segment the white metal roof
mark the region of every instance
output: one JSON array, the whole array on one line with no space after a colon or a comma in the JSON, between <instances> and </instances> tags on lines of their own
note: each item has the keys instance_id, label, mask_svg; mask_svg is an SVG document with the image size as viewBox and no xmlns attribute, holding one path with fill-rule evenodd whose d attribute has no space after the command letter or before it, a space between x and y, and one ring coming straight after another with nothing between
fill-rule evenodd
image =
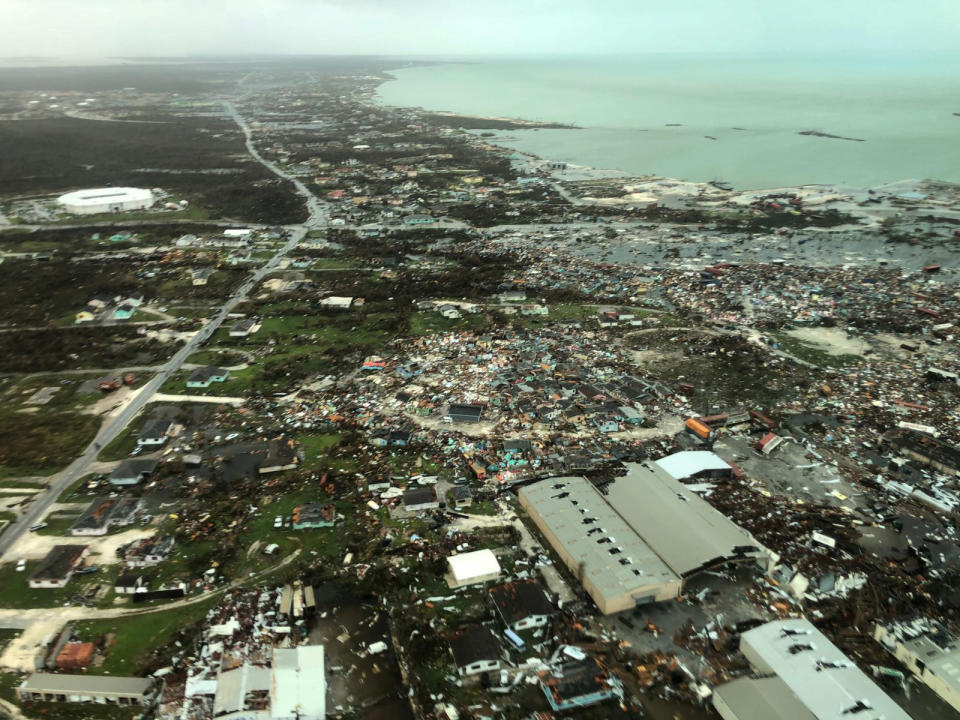
<instances>
[{"instance_id":1,"label":"white metal roof","mask_svg":"<svg viewBox=\"0 0 960 720\"><path fill-rule=\"evenodd\" d=\"M98 694L139 695L146 693L154 682L150 678L43 673L32 673L20 686L23 690L35 692L94 695Z\"/></svg>"},{"instance_id":2,"label":"white metal roof","mask_svg":"<svg viewBox=\"0 0 960 720\"><path fill-rule=\"evenodd\" d=\"M753 662L753 656L758 658L781 679L818 720L911 720L909 716L823 634L804 618L768 622L741 635L741 649ZM859 702L868 708L854 712Z\"/></svg>"},{"instance_id":3,"label":"white metal roof","mask_svg":"<svg viewBox=\"0 0 960 720\"><path fill-rule=\"evenodd\" d=\"M500 568L497 558L491 550L485 549L472 552L458 554L448 557L448 561L452 575L458 581L463 581L472 578L496 574L500 573Z\"/></svg>"},{"instance_id":4,"label":"white metal roof","mask_svg":"<svg viewBox=\"0 0 960 720\"><path fill-rule=\"evenodd\" d=\"M92 206L107 203L115 203L149 201L153 200L152 192L148 189L127 187L108 187L79 190L62 195L56 201L62 205L85 206Z\"/></svg>"},{"instance_id":5,"label":"white metal roof","mask_svg":"<svg viewBox=\"0 0 960 720\"><path fill-rule=\"evenodd\" d=\"M729 471L731 466L711 451L681 451L658 460L654 463L674 478L680 480L693 476L700 472L706 471L721 470Z\"/></svg>"},{"instance_id":6,"label":"white metal roof","mask_svg":"<svg viewBox=\"0 0 960 720\"><path fill-rule=\"evenodd\" d=\"M326 707L326 689L323 645L307 645L289 649L274 648L270 696L271 720L324 720Z\"/></svg>"}]
</instances>

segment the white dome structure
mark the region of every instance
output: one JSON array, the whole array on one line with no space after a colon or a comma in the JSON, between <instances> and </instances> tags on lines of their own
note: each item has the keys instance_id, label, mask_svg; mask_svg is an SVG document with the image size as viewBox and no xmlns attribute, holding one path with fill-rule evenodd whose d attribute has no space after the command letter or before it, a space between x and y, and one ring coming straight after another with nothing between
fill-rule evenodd
<instances>
[{"instance_id":1,"label":"white dome structure","mask_svg":"<svg viewBox=\"0 0 960 720\"><path fill-rule=\"evenodd\" d=\"M147 189L124 187L111 187L80 190L62 195L57 200L57 204L68 212L76 214L96 214L145 209L151 207L154 203L153 193Z\"/></svg>"}]
</instances>

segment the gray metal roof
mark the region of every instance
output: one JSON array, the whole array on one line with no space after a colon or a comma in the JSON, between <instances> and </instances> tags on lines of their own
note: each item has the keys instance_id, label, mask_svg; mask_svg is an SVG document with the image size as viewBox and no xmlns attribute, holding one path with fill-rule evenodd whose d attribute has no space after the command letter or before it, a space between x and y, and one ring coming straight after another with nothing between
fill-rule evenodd
<instances>
[{"instance_id":1,"label":"gray metal roof","mask_svg":"<svg viewBox=\"0 0 960 720\"><path fill-rule=\"evenodd\" d=\"M770 555L768 551L747 532L711 506L702 498L653 463L628 464L628 475L614 481L607 487L607 500L620 516L648 543L673 571L682 577L687 576L718 562L761 554Z\"/></svg>"},{"instance_id":2,"label":"gray metal roof","mask_svg":"<svg viewBox=\"0 0 960 720\"><path fill-rule=\"evenodd\" d=\"M777 677L770 677L757 679L746 677L715 687L713 694L713 702L715 706L719 703L726 705L739 720L816 720L814 716L793 693L784 681Z\"/></svg>"},{"instance_id":3,"label":"gray metal roof","mask_svg":"<svg viewBox=\"0 0 960 720\"><path fill-rule=\"evenodd\" d=\"M246 694L257 691L269 691L270 687L271 677L269 668L254 666L245 663L242 667L222 672L218 679L214 705L214 715L237 711L246 709Z\"/></svg>"},{"instance_id":4,"label":"gray metal roof","mask_svg":"<svg viewBox=\"0 0 960 720\"><path fill-rule=\"evenodd\" d=\"M781 679L818 720L849 720L854 717L860 720L909 720L909 716L824 635L805 619L789 619L770 622L744 633L741 637L741 648L748 657L756 656ZM866 704L869 708L857 712L853 710L859 702Z\"/></svg>"},{"instance_id":5,"label":"gray metal roof","mask_svg":"<svg viewBox=\"0 0 960 720\"><path fill-rule=\"evenodd\" d=\"M41 673L33 673L19 686L23 691L68 694L96 695L101 694L141 695L146 693L154 682L149 678Z\"/></svg>"},{"instance_id":6,"label":"gray metal roof","mask_svg":"<svg viewBox=\"0 0 960 720\"><path fill-rule=\"evenodd\" d=\"M586 479L578 477L565 477L545 480L522 488L520 492L535 509L569 556L583 560L583 573L597 589L607 597L615 597L626 593L639 594L645 588L672 582L679 584L679 579L641 537L614 511L595 487ZM630 563L626 565L620 563L620 559L629 559ZM604 538L612 538L611 542L597 543ZM619 547L622 552L615 554L609 552ZM596 521L584 523L591 518ZM599 529L603 532L590 532Z\"/></svg>"}]
</instances>

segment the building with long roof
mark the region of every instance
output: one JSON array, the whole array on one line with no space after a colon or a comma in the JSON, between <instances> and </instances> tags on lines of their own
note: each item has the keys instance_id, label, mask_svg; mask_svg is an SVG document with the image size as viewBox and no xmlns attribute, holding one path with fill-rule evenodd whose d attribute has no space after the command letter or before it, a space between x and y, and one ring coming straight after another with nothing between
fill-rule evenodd
<instances>
[{"instance_id":1,"label":"building with long roof","mask_svg":"<svg viewBox=\"0 0 960 720\"><path fill-rule=\"evenodd\" d=\"M904 711L852 661L809 621L801 618L771 621L741 635L740 650L760 678L746 678L733 682L734 687L720 686L714 694L714 706L725 720L807 720L909 720L910 716ZM776 708L775 715L763 714L763 708ZM780 682L767 682L772 678Z\"/></svg>"},{"instance_id":2,"label":"building with long roof","mask_svg":"<svg viewBox=\"0 0 960 720\"><path fill-rule=\"evenodd\" d=\"M640 604L668 600L677 596L681 589L681 579L617 512L588 480L578 477L564 477L544 480L522 488L519 493L520 503L568 568L579 580L602 612L608 614L632 608Z\"/></svg>"},{"instance_id":3,"label":"building with long roof","mask_svg":"<svg viewBox=\"0 0 960 720\"><path fill-rule=\"evenodd\" d=\"M544 480L520 489L519 501L541 532L604 613L614 613L648 603L669 600L680 594L684 580L700 572L734 562L754 562L768 570L776 557L749 534L656 464L628 464L628 474L609 484L603 493L585 478L565 477Z\"/></svg>"},{"instance_id":4,"label":"building with long roof","mask_svg":"<svg viewBox=\"0 0 960 720\"><path fill-rule=\"evenodd\" d=\"M656 552L678 577L687 578L705 570L740 561L756 562L769 570L775 556L742 528L714 508L700 496L654 463L628 464L628 474L608 485L606 499L616 511Z\"/></svg>"}]
</instances>

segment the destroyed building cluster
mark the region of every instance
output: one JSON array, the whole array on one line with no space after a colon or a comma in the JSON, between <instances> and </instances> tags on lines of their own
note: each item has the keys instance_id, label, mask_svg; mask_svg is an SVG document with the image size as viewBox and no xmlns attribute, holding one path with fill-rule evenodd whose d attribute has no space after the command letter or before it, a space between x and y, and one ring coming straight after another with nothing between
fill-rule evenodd
<instances>
[{"instance_id":1,"label":"destroyed building cluster","mask_svg":"<svg viewBox=\"0 0 960 720\"><path fill-rule=\"evenodd\" d=\"M56 442L43 446L44 475L16 473L0 499L0 620L16 631L0 642L12 697L26 713L56 713L56 703L94 703L183 720L304 720L324 717L513 720L575 718L945 718L960 710L960 375L954 186L929 181L865 190L823 186L753 192L659 178L596 176L496 146L480 120L382 106L370 100L386 68L360 61L338 71L255 70L244 92L66 94L57 102L115 119L197 123L206 142L226 148L217 177L248 172L231 164L238 154L268 174L252 187L274 201L251 208L196 223L185 215L196 203L164 189L159 225L68 228L77 248L5 253L5 266L66 289L22 301L34 330L6 326L9 343L36 341L36 356L9 360L5 396L27 445L36 422L90 429L89 437L57 436L70 450L63 464L50 465ZM63 220L53 200L0 196L0 212L49 228ZM60 116L30 93L2 93L24 118L53 120Z\"/></svg>"}]
</instances>

